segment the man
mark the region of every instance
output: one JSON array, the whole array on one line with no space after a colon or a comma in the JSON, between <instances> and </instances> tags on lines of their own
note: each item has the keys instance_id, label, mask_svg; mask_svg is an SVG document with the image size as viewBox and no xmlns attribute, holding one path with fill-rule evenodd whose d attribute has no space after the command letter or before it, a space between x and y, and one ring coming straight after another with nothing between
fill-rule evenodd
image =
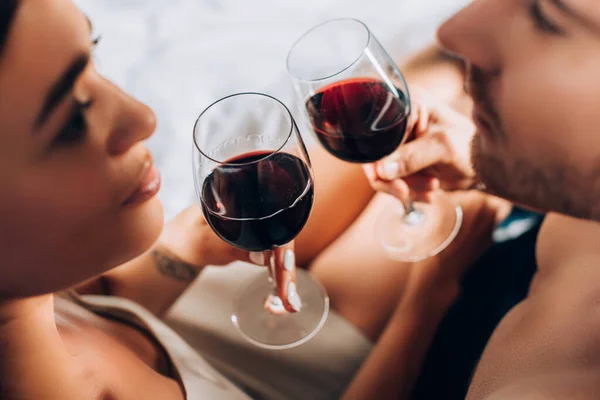
<instances>
[{"instance_id":1,"label":"man","mask_svg":"<svg viewBox=\"0 0 600 400\"><path fill-rule=\"evenodd\" d=\"M596 221L600 220L599 198L600 178L597 127L599 122L600 92L600 8L594 0L549 0L529 1L483 0L474 3L443 26L439 34L443 44L466 59L471 66L469 90L476 104L474 115L479 130L473 142L473 161L478 174L491 192L538 209ZM600 227L597 223L560 216L550 216L542 228L538 242L537 254L539 271L530 289L530 296L508 314L492 336L474 376L467 399L540 398L597 399L600 393L600 348L598 340L600 329L597 300L600 292L600 255L597 237Z\"/></svg>"},{"instance_id":2,"label":"man","mask_svg":"<svg viewBox=\"0 0 600 400\"><path fill-rule=\"evenodd\" d=\"M597 399L600 395L600 232L600 140L596 133L600 122L600 7L595 0L477 0L442 26L439 32L440 41L449 50L467 61L467 90L474 100L473 118L477 129L472 141L471 156L476 175L466 166L462 137L472 129L460 116L441 106L434 106L417 127L417 138L377 165L366 168L374 187L400 195L402 185L392 185L393 180L418 174L435 175L444 187L454 189L471 187L477 182L483 183L489 192L540 211L550 213L541 229L537 246L538 271L529 289L529 296L509 312L495 330L474 374L466 399ZM390 356L389 348L379 354L375 350L359 374L381 382L380 399L399 381L405 358ZM390 374L369 375L369 364L388 364ZM404 397L408 397L413 382L402 382L405 386ZM350 388L346 398L359 398L359 393ZM422 327L406 326L406 331Z\"/></svg>"}]
</instances>

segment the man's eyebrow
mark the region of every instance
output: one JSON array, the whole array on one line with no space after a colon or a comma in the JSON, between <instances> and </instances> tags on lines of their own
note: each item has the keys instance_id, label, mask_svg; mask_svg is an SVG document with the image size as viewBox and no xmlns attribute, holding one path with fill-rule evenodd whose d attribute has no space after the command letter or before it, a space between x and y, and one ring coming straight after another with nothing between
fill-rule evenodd
<instances>
[{"instance_id":1,"label":"man's eyebrow","mask_svg":"<svg viewBox=\"0 0 600 400\"><path fill-rule=\"evenodd\" d=\"M74 59L58 81L55 83L49 91L45 99L44 104L38 117L36 120L35 126L36 130L43 126L53 111L62 101L69 92L72 91L74 85L77 79L85 69L89 62L89 54L81 54Z\"/></svg>"},{"instance_id":2,"label":"man's eyebrow","mask_svg":"<svg viewBox=\"0 0 600 400\"><path fill-rule=\"evenodd\" d=\"M570 6L565 3L564 0L549 0L554 6L572 18L577 20L595 33L600 35L600 25L593 21L585 15L574 9Z\"/></svg>"}]
</instances>

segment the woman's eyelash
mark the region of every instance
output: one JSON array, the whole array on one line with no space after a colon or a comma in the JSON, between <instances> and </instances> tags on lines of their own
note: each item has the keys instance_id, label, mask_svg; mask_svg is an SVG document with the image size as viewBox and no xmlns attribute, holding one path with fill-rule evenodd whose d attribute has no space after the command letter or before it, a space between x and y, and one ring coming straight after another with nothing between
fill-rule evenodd
<instances>
[{"instance_id":1,"label":"woman's eyelash","mask_svg":"<svg viewBox=\"0 0 600 400\"><path fill-rule=\"evenodd\" d=\"M84 114L86 110L92 106L93 102L91 99L85 102L76 102L66 125L55 138L53 144L57 146L75 144L81 142L85 137L87 133L87 125Z\"/></svg>"},{"instance_id":2,"label":"woman's eyelash","mask_svg":"<svg viewBox=\"0 0 600 400\"><path fill-rule=\"evenodd\" d=\"M548 20L543 14L540 7L539 2L537 0L530 3L529 8L529 13L534 22L536 26L539 30L553 34L561 35L565 33L553 23Z\"/></svg>"},{"instance_id":3,"label":"woman's eyelash","mask_svg":"<svg viewBox=\"0 0 600 400\"><path fill-rule=\"evenodd\" d=\"M70 145L76 144L82 141L85 137L87 133L87 123L85 117L85 111L91 107L94 101L90 99L84 102L76 101L75 102L67 122L65 126L61 129L59 134L55 138L52 144L53 146ZM92 51L96 48L101 41L102 37L98 35L91 41Z\"/></svg>"},{"instance_id":4,"label":"woman's eyelash","mask_svg":"<svg viewBox=\"0 0 600 400\"><path fill-rule=\"evenodd\" d=\"M53 146L70 145L79 143L84 139L87 133L87 123L85 117L85 111L91 107L93 103L91 99L85 102L75 101L75 102L67 122L65 126L61 129L59 134L55 138L53 142ZM97 36L91 41L92 51L97 47L101 40L102 36Z\"/></svg>"}]
</instances>

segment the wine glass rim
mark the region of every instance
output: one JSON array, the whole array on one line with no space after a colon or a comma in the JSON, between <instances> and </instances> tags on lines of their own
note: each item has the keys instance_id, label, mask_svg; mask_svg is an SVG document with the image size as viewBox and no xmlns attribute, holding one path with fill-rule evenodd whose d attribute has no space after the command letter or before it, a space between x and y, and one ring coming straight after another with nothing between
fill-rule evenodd
<instances>
[{"instance_id":1,"label":"wine glass rim","mask_svg":"<svg viewBox=\"0 0 600 400\"><path fill-rule=\"evenodd\" d=\"M332 78L346 71L356 64L363 56L365 51L369 46L372 40L372 33L365 23L355 18L336 18L334 19L329 19L314 26L302 34L293 44L288 53L286 65L288 73L296 79L306 82L321 82ZM350 21L358 23L366 30L367 35L367 39L362 51L357 56L354 60L345 67L334 73L323 77L308 79L296 76L291 70L290 63L291 63L290 59L293 52L297 45L310 34L316 30L328 24L343 21Z\"/></svg>"},{"instance_id":2,"label":"wine glass rim","mask_svg":"<svg viewBox=\"0 0 600 400\"><path fill-rule=\"evenodd\" d=\"M238 167L258 163L269 159L280 152L288 143L294 131L296 124L292 114L288 107L281 101L273 96L264 93L256 92L240 92L225 96L213 102L200 113L195 122L193 132L193 137L194 145L201 155L214 163L225 166L236 166ZM212 107L221 102L239 96L245 96L248 95L253 95L265 97L275 101L281 105L289 117L290 123L290 130L281 146L263 157L255 160L241 163L230 163L226 161L219 161L210 156L203 151L197 141L196 134L197 127L200 120Z\"/></svg>"}]
</instances>

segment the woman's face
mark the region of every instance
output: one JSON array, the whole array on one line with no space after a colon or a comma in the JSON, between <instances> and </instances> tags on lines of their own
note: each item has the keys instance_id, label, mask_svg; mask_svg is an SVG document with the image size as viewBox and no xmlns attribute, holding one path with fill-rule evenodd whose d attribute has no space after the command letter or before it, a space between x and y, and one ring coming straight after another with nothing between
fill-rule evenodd
<instances>
[{"instance_id":1,"label":"woman's face","mask_svg":"<svg viewBox=\"0 0 600 400\"><path fill-rule=\"evenodd\" d=\"M148 151L141 142L152 134L155 128L155 117L151 110L125 94L97 73L92 61L93 41L89 21L70 0L21 0L10 29L6 45L0 57L0 253L0 298L28 296L61 290L101 273L144 252L156 239L162 227L162 208L156 196L160 183Z\"/></svg>"}]
</instances>

